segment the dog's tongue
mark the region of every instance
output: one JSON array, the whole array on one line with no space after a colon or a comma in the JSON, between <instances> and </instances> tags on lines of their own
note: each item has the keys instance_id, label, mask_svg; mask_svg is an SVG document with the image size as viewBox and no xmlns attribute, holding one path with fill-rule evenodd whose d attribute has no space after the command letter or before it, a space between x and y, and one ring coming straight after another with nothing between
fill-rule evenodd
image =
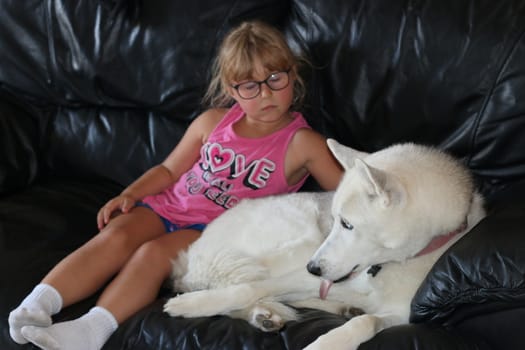
<instances>
[{"instance_id":1,"label":"dog's tongue","mask_svg":"<svg viewBox=\"0 0 525 350\"><path fill-rule=\"evenodd\" d=\"M329 290L333 283L332 281L323 279L322 278L319 291L319 295L322 300L326 299L326 297L328 294Z\"/></svg>"}]
</instances>

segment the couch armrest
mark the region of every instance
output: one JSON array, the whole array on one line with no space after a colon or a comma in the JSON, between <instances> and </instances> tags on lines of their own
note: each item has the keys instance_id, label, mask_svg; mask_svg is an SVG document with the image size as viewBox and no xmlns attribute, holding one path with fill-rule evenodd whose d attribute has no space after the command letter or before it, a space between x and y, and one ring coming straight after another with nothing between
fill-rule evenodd
<instances>
[{"instance_id":1,"label":"couch armrest","mask_svg":"<svg viewBox=\"0 0 525 350\"><path fill-rule=\"evenodd\" d=\"M479 303L489 308L488 303L494 303L498 308L505 307L511 308L525 305L525 205L498 212L489 214L482 222L441 257L435 265L417 292L412 302L411 309L411 322L424 322L433 321L443 323L459 322L457 313L460 308L466 316L469 304L473 311Z\"/></svg>"},{"instance_id":2,"label":"couch armrest","mask_svg":"<svg viewBox=\"0 0 525 350\"><path fill-rule=\"evenodd\" d=\"M11 192L24 187L33 182L37 176L39 166L38 159L38 128L33 116L16 103L5 96L0 94L0 195Z\"/></svg>"},{"instance_id":3,"label":"couch armrest","mask_svg":"<svg viewBox=\"0 0 525 350\"><path fill-rule=\"evenodd\" d=\"M521 331L516 331L517 325L512 324L511 319L521 318L525 316L525 181L509 187L489 200L489 214L470 232L447 251L436 263L416 293L411 306L411 322L436 322L453 329L468 328L468 332L474 332L491 342L497 339L506 339L512 343L514 348L518 339L525 347L525 337L518 337Z\"/></svg>"}]
</instances>

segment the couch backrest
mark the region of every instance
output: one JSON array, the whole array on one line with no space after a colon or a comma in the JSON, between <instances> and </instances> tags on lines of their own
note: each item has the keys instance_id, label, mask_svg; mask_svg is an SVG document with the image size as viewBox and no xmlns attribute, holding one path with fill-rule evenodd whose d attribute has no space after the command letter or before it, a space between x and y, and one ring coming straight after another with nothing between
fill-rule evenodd
<instances>
[{"instance_id":1,"label":"couch backrest","mask_svg":"<svg viewBox=\"0 0 525 350\"><path fill-rule=\"evenodd\" d=\"M133 180L153 165L161 161L176 144L188 123L202 110L200 101L207 84L209 68L217 46L225 32L243 20L258 18L275 23L288 13L289 4L280 0L173 1L169 0L142 1L138 0L81 0L77 1L51 0L24 2L0 0L0 86L3 93L9 92L9 98L16 96L36 106L39 137L26 146L40 149L38 163L32 167L54 176L102 175L124 184Z\"/></svg>"},{"instance_id":2,"label":"couch backrest","mask_svg":"<svg viewBox=\"0 0 525 350\"><path fill-rule=\"evenodd\" d=\"M227 30L243 19L260 18L272 22L284 30L293 48L306 54L313 66L304 70L309 90L304 112L314 127L328 136L365 151L373 151L397 142L410 141L436 145L464 159L488 190L525 177L525 75L525 4L522 0L480 1L454 0L253 0L197 1L81 0L77 1L51 0L34 2L0 0L0 96L19 106L32 105L24 110L36 124L25 138L26 149L38 148L30 154L40 172L55 175L102 175L124 184L129 183L146 169L164 158L181 136L186 126L202 109L200 103L216 47ZM12 109L0 107L0 119L13 114Z\"/></svg>"},{"instance_id":3,"label":"couch backrest","mask_svg":"<svg viewBox=\"0 0 525 350\"><path fill-rule=\"evenodd\" d=\"M382 0L295 0L286 31L296 47L308 52L314 66L309 84L311 91L311 118L319 130L343 142L368 151L376 150L397 142L412 141L439 146L464 159L488 187L525 178L525 116L525 2L519 0L491 1L442 0L430 1Z\"/></svg>"}]
</instances>

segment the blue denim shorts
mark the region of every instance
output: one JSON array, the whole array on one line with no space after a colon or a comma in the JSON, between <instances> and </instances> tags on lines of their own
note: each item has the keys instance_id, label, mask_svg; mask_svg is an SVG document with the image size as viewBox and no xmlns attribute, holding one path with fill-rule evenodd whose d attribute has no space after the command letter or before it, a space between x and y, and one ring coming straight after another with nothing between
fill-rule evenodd
<instances>
[{"instance_id":1,"label":"blue denim shorts","mask_svg":"<svg viewBox=\"0 0 525 350\"><path fill-rule=\"evenodd\" d=\"M185 226L180 226L159 215L155 212L151 206L143 202L137 202L135 206L144 207L149 209L153 211L158 215L162 222L164 226L167 233L169 233L177 231L183 229L192 229L200 231L204 230L206 226L206 224L193 224Z\"/></svg>"}]
</instances>

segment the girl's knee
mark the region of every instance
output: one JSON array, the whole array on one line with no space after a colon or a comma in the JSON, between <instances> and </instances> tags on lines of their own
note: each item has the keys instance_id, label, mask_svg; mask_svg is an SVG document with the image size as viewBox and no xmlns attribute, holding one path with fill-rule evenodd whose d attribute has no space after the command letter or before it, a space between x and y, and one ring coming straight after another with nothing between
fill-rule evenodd
<instances>
[{"instance_id":1,"label":"girl's knee","mask_svg":"<svg viewBox=\"0 0 525 350\"><path fill-rule=\"evenodd\" d=\"M157 215L146 209L145 211L133 212L119 216L110 221L107 226L102 229L97 236L99 240L111 245L127 250L135 251L138 247L147 242L165 234L165 229Z\"/></svg>"},{"instance_id":2,"label":"girl's knee","mask_svg":"<svg viewBox=\"0 0 525 350\"><path fill-rule=\"evenodd\" d=\"M131 228L125 225L115 225L113 226L109 226L99 233L97 239L103 244L111 247L117 251L122 251L133 252L141 246L157 236L154 232L150 234L142 232L137 232Z\"/></svg>"},{"instance_id":3,"label":"girl's knee","mask_svg":"<svg viewBox=\"0 0 525 350\"><path fill-rule=\"evenodd\" d=\"M168 256L160 243L153 240L154 241L149 241L141 245L132 255L126 264L128 268L140 274L141 273L150 277L156 276L163 279L167 279L171 275L172 265L170 256Z\"/></svg>"},{"instance_id":4,"label":"girl's knee","mask_svg":"<svg viewBox=\"0 0 525 350\"><path fill-rule=\"evenodd\" d=\"M116 227L108 227L104 230L100 232L96 238L100 243L111 247L117 251L122 251L133 250L137 248L136 246L137 244L131 235L122 227L118 226Z\"/></svg>"},{"instance_id":5,"label":"girl's knee","mask_svg":"<svg viewBox=\"0 0 525 350\"><path fill-rule=\"evenodd\" d=\"M157 240L152 240L142 244L136 251L131 258L136 262L150 264L158 266L171 266L171 257L166 254L165 248L162 243Z\"/></svg>"}]
</instances>

